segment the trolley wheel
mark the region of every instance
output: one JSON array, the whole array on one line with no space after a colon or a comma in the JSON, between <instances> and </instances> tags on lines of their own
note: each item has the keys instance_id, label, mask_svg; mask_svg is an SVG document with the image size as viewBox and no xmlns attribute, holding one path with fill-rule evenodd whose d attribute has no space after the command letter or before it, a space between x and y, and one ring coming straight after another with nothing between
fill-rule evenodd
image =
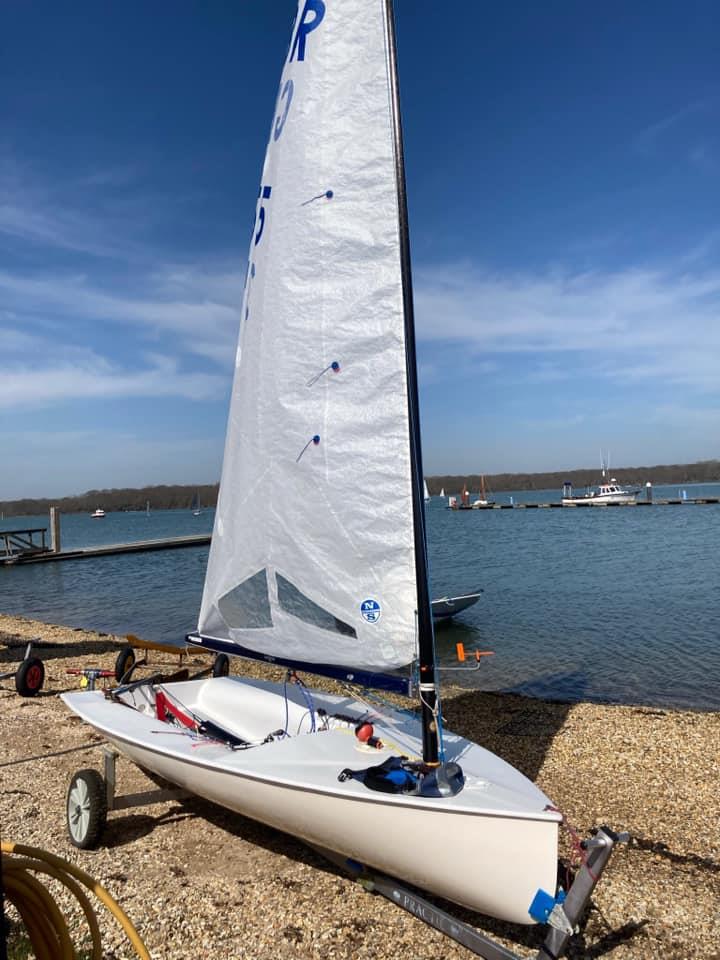
<instances>
[{"instance_id":1,"label":"trolley wheel","mask_svg":"<svg viewBox=\"0 0 720 960\"><path fill-rule=\"evenodd\" d=\"M215 658L213 663L212 672L213 676L216 677L229 676L230 664L229 657L223 653L218 653Z\"/></svg>"},{"instance_id":2,"label":"trolley wheel","mask_svg":"<svg viewBox=\"0 0 720 960\"><path fill-rule=\"evenodd\" d=\"M134 648L130 645L126 645L120 651L116 659L115 666L115 678L118 683L121 683L128 672L135 664L136 658Z\"/></svg>"},{"instance_id":3,"label":"trolley wheel","mask_svg":"<svg viewBox=\"0 0 720 960\"><path fill-rule=\"evenodd\" d=\"M66 802L67 826L68 835L72 844L81 849L91 849L97 846L105 828L107 819L107 801L105 780L96 769L83 769L74 774L69 785Z\"/></svg>"},{"instance_id":4,"label":"trolley wheel","mask_svg":"<svg viewBox=\"0 0 720 960\"><path fill-rule=\"evenodd\" d=\"M45 676L45 671L43 661L36 657L30 657L22 661L15 674L15 685L18 694L23 697L32 697L37 695L43 685Z\"/></svg>"}]
</instances>

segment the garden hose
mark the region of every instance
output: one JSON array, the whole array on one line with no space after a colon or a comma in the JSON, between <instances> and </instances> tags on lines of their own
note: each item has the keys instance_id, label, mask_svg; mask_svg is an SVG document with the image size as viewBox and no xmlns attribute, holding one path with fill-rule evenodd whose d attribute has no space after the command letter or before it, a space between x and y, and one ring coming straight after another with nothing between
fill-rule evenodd
<instances>
[{"instance_id":1,"label":"garden hose","mask_svg":"<svg viewBox=\"0 0 720 960\"><path fill-rule=\"evenodd\" d=\"M28 933L37 960L76 960L77 955L70 937L67 924L52 895L36 877L36 873L46 874L56 879L71 891L78 901L85 915L92 939L91 960L102 960L102 946L98 922L91 904L81 884L93 893L115 917L130 941L137 956L143 960L152 960L133 924L120 906L103 886L83 871L69 862L55 855L34 847L3 841L0 845L3 854L2 875L6 899L16 908Z\"/></svg>"}]
</instances>

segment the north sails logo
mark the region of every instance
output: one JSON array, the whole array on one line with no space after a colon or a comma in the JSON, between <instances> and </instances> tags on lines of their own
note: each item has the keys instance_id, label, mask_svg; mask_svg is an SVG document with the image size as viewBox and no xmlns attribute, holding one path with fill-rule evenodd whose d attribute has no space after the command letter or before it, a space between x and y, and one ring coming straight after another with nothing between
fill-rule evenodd
<instances>
[{"instance_id":1,"label":"north sails logo","mask_svg":"<svg viewBox=\"0 0 720 960\"><path fill-rule=\"evenodd\" d=\"M381 607L378 601L369 597L361 603L360 608L362 617L369 623L375 623L381 618Z\"/></svg>"}]
</instances>

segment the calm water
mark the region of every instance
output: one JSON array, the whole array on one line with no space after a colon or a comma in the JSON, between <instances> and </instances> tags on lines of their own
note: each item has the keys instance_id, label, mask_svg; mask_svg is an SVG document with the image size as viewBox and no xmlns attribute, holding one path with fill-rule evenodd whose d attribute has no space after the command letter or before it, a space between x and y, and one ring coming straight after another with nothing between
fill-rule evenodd
<instances>
[{"instance_id":1,"label":"calm water","mask_svg":"<svg viewBox=\"0 0 720 960\"><path fill-rule=\"evenodd\" d=\"M481 601L452 624L438 627L437 642L441 662L452 665L456 642L496 651L476 674L447 673L447 678L490 689L511 690L541 697L597 700L720 710L720 505L606 509L454 512L446 509L444 501L434 497L427 510L433 596L484 590ZM133 632L150 638L176 640L196 624L208 552L206 547L0 569L0 611L117 633ZM100 522L77 514L62 517L63 547L212 531L213 512L160 511L150 514L110 514ZM720 485L656 487L655 497L676 497L683 488L689 496L720 496ZM558 500L557 490L512 495L515 502ZM1 529L46 525L46 518L15 518L0 524ZM496 502L509 502L510 494L495 494Z\"/></svg>"}]
</instances>

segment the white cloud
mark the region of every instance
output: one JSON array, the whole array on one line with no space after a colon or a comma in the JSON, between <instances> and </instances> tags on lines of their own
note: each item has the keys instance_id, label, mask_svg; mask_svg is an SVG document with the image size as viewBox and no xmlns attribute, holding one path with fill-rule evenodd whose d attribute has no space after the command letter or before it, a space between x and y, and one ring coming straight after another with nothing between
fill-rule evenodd
<instances>
[{"instance_id":1,"label":"white cloud","mask_svg":"<svg viewBox=\"0 0 720 960\"><path fill-rule=\"evenodd\" d=\"M602 377L632 381L651 378L685 384L711 391L720 391L720 270L710 269L679 273L668 267L630 268L613 272L574 273L567 271L492 273L468 263L447 267L435 267L416 270L416 312L420 339L474 347L485 355L531 354L538 378L558 378L562 369L577 373L579 368ZM573 353L573 359L558 360L558 355Z\"/></svg>"},{"instance_id":2,"label":"white cloud","mask_svg":"<svg viewBox=\"0 0 720 960\"><path fill-rule=\"evenodd\" d=\"M86 368L69 366L11 370L0 379L0 409L41 407L59 401L107 397L182 397L194 400L204 400L221 394L226 384L224 378L198 373L180 375L175 365L170 369L165 366L155 366L133 373L125 373L118 371L91 370Z\"/></svg>"}]
</instances>

